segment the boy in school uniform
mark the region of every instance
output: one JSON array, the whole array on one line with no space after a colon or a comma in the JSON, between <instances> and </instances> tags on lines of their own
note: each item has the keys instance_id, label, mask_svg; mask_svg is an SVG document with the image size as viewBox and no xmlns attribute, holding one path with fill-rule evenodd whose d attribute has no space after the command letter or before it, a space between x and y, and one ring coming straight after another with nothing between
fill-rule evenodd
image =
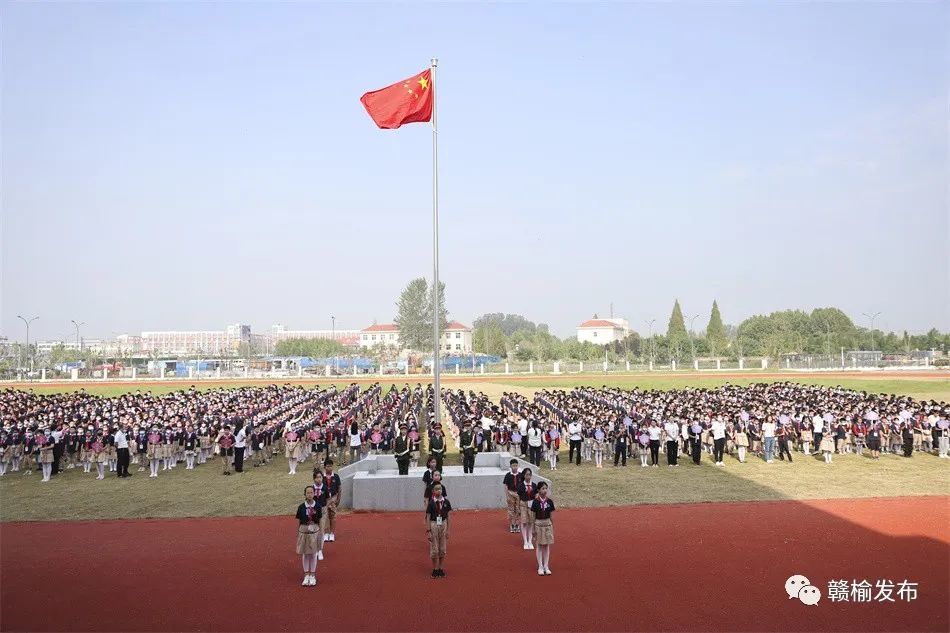
<instances>
[{"instance_id":1,"label":"boy in school uniform","mask_svg":"<svg viewBox=\"0 0 950 633\"><path fill-rule=\"evenodd\" d=\"M504 476L503 481L505 492L510 533L518 533L520 530L520 500L518 496L518 485L520 482L519 463L517 459L510 459L510 472Z\"/></svg>"}]
</instances>

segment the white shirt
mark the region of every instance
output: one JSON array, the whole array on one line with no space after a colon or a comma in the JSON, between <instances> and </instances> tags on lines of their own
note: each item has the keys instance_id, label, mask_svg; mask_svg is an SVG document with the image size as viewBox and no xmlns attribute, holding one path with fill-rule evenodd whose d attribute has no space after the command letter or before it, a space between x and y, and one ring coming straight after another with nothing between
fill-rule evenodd
<instances>
[{"instance_id":1,"label":"white shirt","mask_svg":"<svg viewBox=\"0 0 950 633\"><path fill-rule=\"evenodd\" d=\"M245 427L242 427L238 432L235 437L235 448L242 448L246 447L246 434Z\"/></svg>"},{"instance_id":2,"label":"white shirt","mask_svg":"<svg viewBox=\"0 0 950 633\"><path fill-rule=\"evenodd\" d=\"M679 427L676 423L672 422L667 422L664 426L667 436L667 441L677 441L679 436Z\"/></svg>"},{"instance_id":3,"label":"white shirt","mask_svg":"<svg viewBox=\"0 0 950 633\"><path fill-rule=\"evenodd\" d=\"M712 422L711 428L713 435L713 439L723 439L725 436L725 424L721 421L717 420Z\"/></svg>"},{"instance_id":4,"label":"white shirt","mask_svg":"<svg viewBox=\"0 0 950 633\"><path fill-rule=\"evenodd\" d=\"M542 445L541 432L539 429L532 428L527 431L528 444L531 446L538 447Z\"/></svg>"},{"instance_id":5,"label":"white shirt","mask_svg":"<svg viewBox=\"0 0 950 633\"><path fill-rule=\"evenodd\" d=\"M581 440L581 425L576 422L571 422L568 426L568 432L570 436L570 440L574 441Z\"/></svg>"},{"instance_id":6,"label":"white shirt","mask_svg":"<svg viewBox=\"0 0 950 633\"><path fill-rule=\"evenodd\" d=\"M771 422L766 422L762 424L762 433L764 438L770 437L774 437L776 427L775 423Z\"/></svg>"},{"instance_id":7,"label":"white shirt","mask_svg":"<svg viewBox=\"0 0 950 633\"><path fill-rule=\"evenodd\" d=\"M527 434L528 424L527 420L522 418L518 421L517 425L520 433L523 436Z\"/></svg>"},{"instance_id":8,"label":"white shirt","mask_svg":"<svg viewBox=\"0 0 950 633\"><path fill-rule=\"evenodd\" d=\"M117 430L114 439L115 445L117 449L128 449L129 445L125 433L121 430Z\"/></svg>"},{"instance_id":9,"label":"white shirt","mask_svg":"<svg viewBox=\"0 0 950 633\"><path fill-rule=\"evenodd\" d=\"M350 447L357 447L361 446L361 440L359 430L355 433L350 433L350 441L349 443Z\"/></svg>"},{"instance_id":10,"label":"white shirt","mask_svg":"<svg viewBox=\"0 0 950 633\"><path fill-rule=\"evenodd\" d=\"M659 440L661 435L661 428L654 426L650 426L647 430L651 441Z\"/></svg>"},{"instance_id":11,"label":"white shirt","mask_svg":"<svg viewBox=\"0 0 950 633\"><path fill-rule=\"evenodd\" d=\"M816 414L812 419L813 431L817 433L822 433L824 426L824 420L822 416ZM774 424L773 426L773 432L774 430Z\"/></svg>"}]
</instances>

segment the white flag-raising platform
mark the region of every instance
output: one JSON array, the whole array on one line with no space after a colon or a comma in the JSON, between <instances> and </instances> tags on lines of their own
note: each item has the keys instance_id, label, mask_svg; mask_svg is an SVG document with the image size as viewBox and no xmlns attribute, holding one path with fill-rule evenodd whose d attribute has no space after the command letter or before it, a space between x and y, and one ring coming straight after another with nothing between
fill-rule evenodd
<instances>
[{"instance_id":1,"label":"white flag-raising platform","mask_svg":"<svg viewBox=\"0 0 950 633\"><path fill-rule=\"evenodd\" d=\"M395 458L391 455L375 455L345 467L338 471L342 484L341 506L358 510L393 511L423 511L424 487L422 476L426 469L422 467L411 468L406 476L399 476ZM510 471L509 462L512 457L507 451L476 454L474 473L464 474L462 466L446 466L442 474L449 498L454 509L476 509L505 508L506 502L502 482L505 474ZM533 480L537 482L546 481L550 486L551 482L538 474L538 469L528 462L519 459L519 469L530 468L535 472Z\"/></svg>"}]
</instances>

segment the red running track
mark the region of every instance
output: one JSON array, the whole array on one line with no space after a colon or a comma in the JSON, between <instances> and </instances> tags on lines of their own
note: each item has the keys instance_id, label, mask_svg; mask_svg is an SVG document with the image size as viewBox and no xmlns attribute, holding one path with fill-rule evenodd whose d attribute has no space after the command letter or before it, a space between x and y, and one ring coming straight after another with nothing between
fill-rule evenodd
<instances>
[{"instance_id":1,"label":"red running track","mask_svg":"<svg viewBox=\"0 0 950 633\"><path fill-rule=\"evenodd\" d=\"M300 560L294 553L295 527L291 517L6 524L0 525L2 577L0 612L2 630L217 631L364 631L653 630L676 631L734 630L753 631L945 631L949 629L950 497L703 504L561 510L556 515L556 540L551 559L552 577L537 577L534 552L524 551L500 511L454 513L445 579L430 579L422 517L417 514L358 514L341 517L337 542L328 544L326 561L320 562L318 587L301 587ZM829 579L908 580L920 583L914 602L832 603L825 597L814 607L787 598L783 588L788 575L805 574L825 595Z\"/></svg>"}]
</instances>

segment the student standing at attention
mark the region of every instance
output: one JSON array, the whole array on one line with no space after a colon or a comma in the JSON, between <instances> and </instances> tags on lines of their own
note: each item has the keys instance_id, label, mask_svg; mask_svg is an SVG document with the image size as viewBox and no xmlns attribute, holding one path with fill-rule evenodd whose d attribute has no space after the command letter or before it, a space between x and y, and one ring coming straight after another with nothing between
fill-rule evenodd
<instances>
[{"instance_id":1,"label":"student standing at attention","mask_svg":"<svg viewBox=\"0 0 950 633\"><path fill-rule=\"evenodd\" d=\"M503 481L507 505L507 511L509 523L509 533L517 533L519 530L520 512L520 500L518 496L518 485L520 482L520 476L518 466L519 463L517 459L510 459L510 472L505 475Z\"/></svg>"},{"instance_id":2,"label":"student standing at attention","mask_svg":"<svg viewBox=\"0 0 950 633\"><path fill-rule=\"evenodd\" d=\"M320 548L319 540L320 536L321 507L314 498L314 486L308 485L305 489L305 501L298 506L296 514L298 525L296 551L301 557L305 575L301 586L316 586L317 554Z\"/></svg>"},{"instance_id":3,"label":"student standing at attention","mask_svg":"<svg viewBox=\"0 0 950 633\"><path fill-rule=\"evenodd\" d=\"M432 578L445 577L443 565L446 554L448 535L448 525L449 513L452 509L449 500L443 496L441 483L435 483L432 490L432 494L427 507L425 516L426 532L430 547L430 557L433 565Z\"/></svg>"},{"instance_id":4,"label":"student standing at attention","mask_svg":"<svg viewBox=\"0 0 950 633\"><path fill-rule=\"evenodd\" d=\"M554 534L551 516L555 509L553 500L547 497L548 484L542 481L538 486L538 492L531 505L531 510L534 517L534 529L536 541L536 556L538 564L538 575L551 575L549 564L551 546L554 542Z\"/></svg>"}]
</instances>

